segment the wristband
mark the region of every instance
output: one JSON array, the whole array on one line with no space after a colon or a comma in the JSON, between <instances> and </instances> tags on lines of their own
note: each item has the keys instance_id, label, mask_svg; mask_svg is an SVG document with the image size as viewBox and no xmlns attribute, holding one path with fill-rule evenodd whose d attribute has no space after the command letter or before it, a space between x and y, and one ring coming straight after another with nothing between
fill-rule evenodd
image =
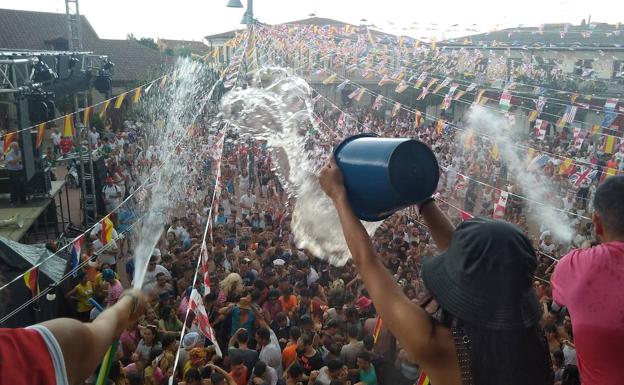
<instances>
[{"instance_id":1,"label":"wristband","mask_svg":"<svg viewBox=\"0 0 624 385\"><path fill-rule=\"evenodd\" d=\"M435 198L434 197L430 197L421 202L417 205L419 210L419 214L422 214L422 210L429 204L432 202L435 202Z\"/></svg>"}]
</instances>

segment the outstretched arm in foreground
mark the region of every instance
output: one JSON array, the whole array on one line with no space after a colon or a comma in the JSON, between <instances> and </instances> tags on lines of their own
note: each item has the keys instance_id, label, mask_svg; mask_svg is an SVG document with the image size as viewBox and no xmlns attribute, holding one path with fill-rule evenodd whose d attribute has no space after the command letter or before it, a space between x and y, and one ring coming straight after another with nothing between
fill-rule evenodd
<instances>
[{"instance_id":1,"label":"outstretched arm in foreground","mask_svg":"<svg viewBox=\"0 0 624 385\"><path fill-rule=\"evenodd\" d=\"M375 307L383 321L409 353L412 358L421 364L432 363L434 357L440 355L440 346L436 341L433 322L429 315L421 308L409 300L394 280L389 272L376 255L370 238L365 229L354 213L348 201L340 170L332 159L322 170L319 177L321 185L326 194L332 199L339 216L346 241L360 275L373 300Z\"/></svg>"},{"instance_id":2,"label":"outstretched arm in foreground","mask_svg":"<svg viewBox=\"0 0 624 385\"><path fill-rule=\"evenodd\" d=\"M123 330L135 322L145 309L145 298L139 290L130 290L125 292L116 304L102 312L92 323L83 323L74 319L64 318L52 319L41 324L49 329L56 339L63 353L69 385L82 384L86 378L90 376L101 362L106 352L114 340L119 337Z\"/></svg>"}]
</instances>

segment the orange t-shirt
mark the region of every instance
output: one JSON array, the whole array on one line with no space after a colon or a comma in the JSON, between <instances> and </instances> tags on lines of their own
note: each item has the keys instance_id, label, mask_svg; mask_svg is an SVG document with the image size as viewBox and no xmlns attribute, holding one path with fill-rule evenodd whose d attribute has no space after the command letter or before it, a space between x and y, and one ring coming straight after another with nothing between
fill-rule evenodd
<instances>
[{"instance_id":1,"label":"orange t-shirt","mask_svg":"<svg viewBox=\"0 0 624 385\"><path fill-rule=\"evenodd\" d=\"M285 299L284 296L279 296L279 300L285 312L289 312L296 308L297 304L297 300L296 296L292 295L290 295L288 300Z\"/></svg>"},{"instance_id":2,"label":"orange t-shirt","mask_svg":"<svg viewBox=\"0 0 624 385\"><path fill-rule=\"evenodd\" d=\"M237 376L234 371L229 372L230 376L233 378L237 385L246 385L247 383L247 367L243 367L243 371L242 371L240 376Z\"/></svg>"},{"instance_id":3,"label":"orange t-shirt","mask_svg":"<svg viewBox=\"0 0 624 385\"><path fill-rule=\"evenodd\" d=\"M297 344L295 343L291 343L284 348L282 352L282 362L283 368L288 368L291 364L292 362L296 360L297 356Z\"/></svg>"}]
</instances>

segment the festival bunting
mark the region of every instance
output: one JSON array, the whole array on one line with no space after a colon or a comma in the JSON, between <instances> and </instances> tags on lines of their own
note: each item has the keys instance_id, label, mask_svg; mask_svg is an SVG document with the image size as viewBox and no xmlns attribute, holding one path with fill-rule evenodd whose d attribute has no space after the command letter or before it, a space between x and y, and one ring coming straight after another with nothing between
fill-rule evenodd
<instances>
[{"instance_id":1,"label":"festival bunting","mask_svg":"<svg viewBox=\"0 0 624 385\"><path fill-rule=\"evenodd\" d=\"M427 72L422 72L424 73L421 73L417 80L415 84L415 88L420 88L425 80L427 76Z\"/></svg>"},{"instance_id":2,"label":"festival bunting","mask_svg":"<svg viewBox=\"0 0 624 385\"><path fill-rule=\"evenodd\" d=\"M605 111L614 111L616 107L618 100L619 99L613 98L608 98L605 103L604 108Z\"/></svg>"},{"instance_id":3,"label":"festival bunting","mask_svg":"<svg viewBox=\"0 0 624 385\"><path fill-rule=\"evenodd\" d=\"M543 141L545 138L546 132L546 128L548 124L548 122L541 119L536 119L535 122L534 129L534 133L537 140Z\"/></svg>"},{"instance_id":4,"label":"festival bunting","mask_svg":"<svg viewBox=\"0 0 624 385\"><path fill-rule=\"evenodd\" d=\"M570 105L566 106L564 114L561 119L562 122L569 123L573 122L577 111L577 107L575 106Z\"/></svg>"},{"instance_id":5,"label":"festival bunting","mask_svg":"<svg viewBox=\"0 0 624 385\"><path fill-rule=\"evenodd\" d=\"M536 106L536 110L538 114L538 116L541 115L546 104L546 98L542 96L539 96L537 100L535 102Z\"/></svg>"},{"instance_id":6,"label":"festival bunting","mask_svg":"<svg viewBox=\"0 0 624 385\"><path fill-rule=\"evenodd\" d=\"M426 97L429 92L428 88L427 86L423 88L420 95L417 98L417 100L422 100Z\"/></svg>"},{"instance_id":7,"label":"festival bunting","mask_svg":"<svg viewBox=\"0 0 624 385\"><path fill-rule=\"evenodd\" d=\"M4 133L3 144L3 153L5 154L9 151L10 145L13 141L15 141L17 136L17 132L10 132L5 134Z\"/></svg>"},{"instance_id":8,"label":"festival bunting","mask_svg":"<svg viewBox=\"0 0 624 385\"><path fill-rule=\"evenodd\" d=\"M503 219L504 217L507 203L509 194L507 191L502 191L501 189L500 193L499 198L497 202L495 202L494 207L493 218L498 219Z\"/></svg>"},{"instance_id":9,"label":"festival bunting","mask_svg":"<svg viewBox=\"0 0 624 385\"><path fill-rule=\"evenodd\" d=\"M438 135L442 135L443 132L446 127L446 123L443 119L439 118L436 124L436 132Z\"/></svg>"},{"instance_id":10,"label":"festival bunting","mask_svg":"<svg viewBox=\"0 0 624 385\"><path fill-rule=\"evenodd\" d=\"M394 82L394 80L389 77L390 76L384 75L380 81L378 82L378 86L383 86L387 84L389 84Z\"/></svg>"},{"instance_id":11,"label":"festival bunting","mask_svg":"<svg viewBox=\"0 0 624 385\"><path fill-rule=\"evenodd\" d=\"M477 83L471 83L466 89L465 91L468 93L472 92L477 87Z\"/></svg>"},{"instance_id":12,"label":"festival bunting","mask_svg":"<svg viewBox=\"0 0 624 385\"><path fill-rule=\"evenodd\" d=\"M574 171L575 166L573 162L573 159L569 158L565 158L563 162L561 164L559 170L559 174L562 175L568 175L572 172Z\"/></svg>"},{"instance_id":13,"label":"festival bunting","mask_svg":"<svg viewBox=\"0 0 624 385\"><path fill-rule=\"evenodd\" d=\"M610 128L613 123L617 117L617 113L612 111L606 111L601 126L605 128Z\"/></svg>"},{"instance_id":14,"label":"festival bunting","mask_svg":"<svg viewBox=\"0 0 624 385\"><path fill-rule=\"evenodd\" d=\"M401 93L405 91L408 87L408 84L405 82L401 81L398 85L396 89L395 88L395 92L400 94Z\"/></svg>"},{"instance_id":15,"label":"festival bunting","mask_svg":"<svg viewBox=\"0 0 624 385\"><path fill-rule=\"evenodd\" d=\"M477 93L474 102L477 104L481 104L480 102L482 98L484 93L485 93L485 89L480 89Z\"/></svg>"},{"instance_id":16,"label":"festival bunting","mask_svg":"<svg viewBox=\"0 0 624 385\"><path fill-rule=\"evenodd\" d=\"M599 134L601 130L601 125L599 124L594 124L591 129L591 133L594 134Z\"/></svg>"},{"instance_id":17,"label":"festival bunting","mask_svg":"<svg viewBox=\"0 0 624 385\"><path fill-rule=\"evenodd\" d=\"M529 113L528 120L530 122L536 121L537 118L539 114L537 110L533 110Z\"/></svg>"},{"instance_id":18,"label":"festival bunting","mask_svg":"<svg viewBox=\"0 0 624 385\"><path fill-rule=\"evenodd\" d=\"M117 96L114 108L116 109L120 109L123 104L124 98L125 100L126 93L123 93Z\"/></svg>"},{"instance_id":19,"label":"festival bunting","mask_svg":"<svg viewBox=\"0 0 624 385\"><path fill-rule=\"evenodd\" d=\"M73 114L69 114L64 116L63 131L63 137L74 137L75 133Z\"/></svg>"},{"instance_id":20,"label":"festival bunting","mask_svg":"<svg viewBox=\"0 0 624 385\"><path fill-rule=\"evenodd\" d=\"M222 357L222 352L219 346L214 330L211 325L205 308L203 302L202 297L198 291L194 288L193 288L190 295L189 302L189 310L194 312L198 325L199 331L207 338L211 341L214 347L216 355L220 358Z\"/></svg>"},{"instance_id":21,"label":"festival bunting","mask_svg":"<svg viewBox=\"0 0 624 385\"><path fill-rule=\"evenodd\" d=\"M82 119L84 127L88 129L89 127L90 120L93 109L90 105L83 110L83 112Z\"/></svg>"},{"instance_id":22,"label":"festival bunting","mask_svg":"<svg viewBox=\"0 0 624 385\"><path fill-rule=\"evenodd\" d=\"M462 90L461 90L457 92L453 98L453 100L459 100L462 96L466 94L466 91Z\"/></svg>"},{"instance_id":23,"label":"festival bunting","mask_svg":"<svg viewBox=\"0 0 624 385\"><path fill-rule=\"evenodd\" d=\"M383 97L383 95L379 94L375 99L374 104L373 102L372 109L374 110L378 110L381 108Z\"/></svg>"},{"instance_id":24,"label":"festival bunting","mask_svg":"<svg viewBox=\"0 0 624 385\"><path fill-rule=\"evenodd\" d=\"M107 100L103 102L103 106L101 111L100 112L99 116L103 119L106 117L107 111L111 101L109 100Z\"/></svg>"},{"instance_id":25,"label":"festival bunting","mask_svg":"<svg viewBox=\"0 0 624 385\"><path fill-rule=\"evenodd\" d=\"M101 242L103 245L107 245L111 240L112 242L113 232L113 228L114 226L108 215L102 219L101 224Z\"/></svg>"},{"instance_id":26,"label":"festival bunting","mask_svg":"<svg viewBox=\"0 0 624 385\"><path fill-rule=\"evenodd\" d=\"M31 293L32 297L35 297L39 292L38 277L39 271L39 267L34 267L26 272L23 277L25 284Z\"/></svg>"},{"instance_id":27,"label":"festival bunting","mask_svg":"<svg viewBox=\"0 0 624 385\"><path fill-rule=\"evenodd\" d=\"M345 80L336 87L336 89L338 92L342 92L343 90L350 81L348 80L349 79Z\"/></svg>"},{"instance_id":28,"label":"festival bunting","mask_svg":"<svg viewBox=\"0 0 624 385\"><path fill-rule=\"evenodd\" d=\"M334 83L337 78L337 74L334 73L325 79L324 79L322 83L325 85L328 85Z\"/></svg>"},{"instance_id":29,"label":"festival bunting","mask_svg":"<svg viewBox=\"0 0 624 385\"><path fill-rule=\"evenodd\" d=\"M82 248L84 244L84 234L82 234L72 242L71 254L72 258L72 273L73 277L77 277L78 268L80 260Z\"/></svg>"},{"instance_id":30,"label":"festival bunting","mask_svg":"<svg viewBox=\"0 0 624 385\"><path fill-rule=\"evenodd\" d=\"M437 93L443 88L447 86L453 80L449 77L447 77L434 89L433 93Z\"/></svg>"},{"instance_id":31,"label":"festival bunting","mask_svg":"<svg viewBox=\"0 0 624 385\"><path fill-rule=\"evenodd\" d=\"M45 123L40 123L37 127L36 146L35 144L36 149L39 149L43 141L45 134L46 123L44 122Z\"/></svg>"},{"instance_id":32,"label":"festival bunting","mask_svg":"<svg viewBox=\"0 0 624 385\"><path fill-rule=\"evenodd\" d=\"M142 87L137 87L134 92L133 96L133 100L132 100L134 104L138 103L140 99L142 90Z\"/></svg>"},{"instance_id":33,"label":"festival bunting","mask_svg":"<svg viewBox=\"0 0 624 385\"><path fill-rule=\"evenodd\" d=\"M416 111L415 116L415 128L418 129L420 127L422 119L422 115L420 111Z\"/></svg>"},{"instance_id":34,"label":"festival bunting","mask_svg":"<svg viewBox=\"0 0 624 385\"><path fill-rule=\"evenodd\" d=\"M602 174L600 181L601 183L606 179L609 177L616 175L616 170L617 169L608 167L606 171Z\"/></svg>"},{"instance_id":35,"label":"festival bunting","mask_svg":"<svg viewBox=\"0 0 624 385\"><path fill-rule=\"evenodd\" d=\"M614 136L608 135L603 138L603 144L602 149L604 153L609 154L613 154L615 146L616 141L616 137Z\"/></svg>"},{"instance_id":36,"label":"festival bunting","mask_svg":"<svg viewBox=\"0 0 624 385\"><path fill-rule=\"evenodd\" d=\"M499 103L500 109L506 112L509 110L511 103L511 94L506 91L504 91L501 95Z\"/></svg>"},{"instance_id":37,"label":"festival bunting","mask_svg":"<svg viewBox=\"0 0 624 385\"><path fill-rule=\"evenodd\" d=\"M401 106L400 102L396 102L392 110L392 117L397 117L395 116L399 113Z\"/></svg>"},{"instance_id":38,"label":"festival bunting","mask_svg":"<svg viewBox=\"0 0 624 385\"><path fill-rule=\"evenodd\" d=\"M494 143L491 152L491 156L493 160L498 161L500 158L500 154L499 149L497 143Z\"/></svg>"},{"instance_id":39,"label":"festival bunting","mask_svg":"<svg viewBox=\"0 0 624 385\"><path fill-rule=\"evenodd\" d=\"M466 130L464 141L464 148L469 149L470 149L473 147L474 143L474 132L472 128L468 128L470 129Z\"/></svg>"}]
</instances>

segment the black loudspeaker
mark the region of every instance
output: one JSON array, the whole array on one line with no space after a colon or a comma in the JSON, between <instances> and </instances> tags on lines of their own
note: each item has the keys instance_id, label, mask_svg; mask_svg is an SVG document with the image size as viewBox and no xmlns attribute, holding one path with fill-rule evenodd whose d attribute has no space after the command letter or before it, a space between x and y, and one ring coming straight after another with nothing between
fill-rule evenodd
<instances>
[{"instance_id":1,"label":"black loudspeaker","mask_svg":"<svg viewBox=\"0 0 624 385\"><path fill-rule=\"evenodd\" d=\"M20 132L20 136L22 155L22 163L24 167L25 175L25 179L28 183L34 176L36 171L35 164L35 153L34 144L30 130L25 130Z\"/></svg>"},{"instance_id":2,"label":"black loudspeaker","mask_svg":"<svg viewBox=\"0 0 624 385\"><path fill-rule=\"evenodd\" d=\"M28 182L26 186L28 194L39 195L47 195L51 190L51 183L49 170L38 169L32 179Z\"/></svg>"}]
</instances>

